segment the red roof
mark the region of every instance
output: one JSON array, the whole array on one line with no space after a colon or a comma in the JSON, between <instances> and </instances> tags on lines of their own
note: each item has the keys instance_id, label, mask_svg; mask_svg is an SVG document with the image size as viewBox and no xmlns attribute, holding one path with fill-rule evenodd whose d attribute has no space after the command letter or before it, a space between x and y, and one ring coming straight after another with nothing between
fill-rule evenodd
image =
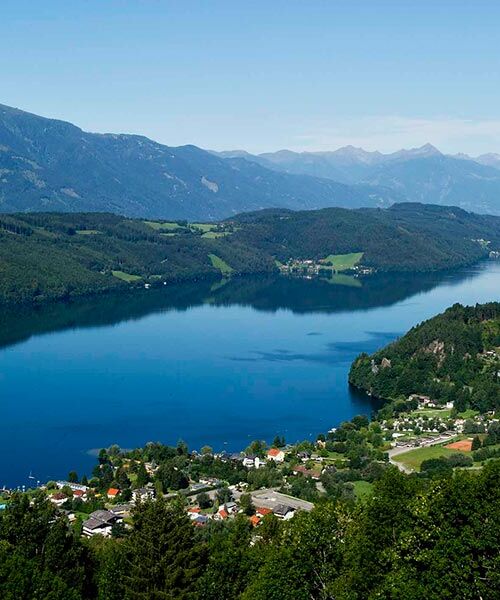
<instances>
[{"instance_id":1,"label":"red roof","mask_svg":"<svg viewBox=\"0 0 500 600\"><path fill-rule=\"evenodd\" d=\"M200 507L193 507L188 509L188 512L195 513L200 513L201 511Z\"/></svg>"},{"instance_id":2,"label":"red roof","mask_svg":"<svg viewBox=\"0 0 500 600\"><path fill-rule=\"evenodd\" d=\"M270 508L260 507L255 509L257 514L264 516L272 513L272 510Z\"/></svg>"},{"instance_id":3,"label":"red roof","mask_svg":"<svg viewBox=\"0 0 500 600\"><path fill-rule=\"evenodd\" d=\"M257 526L260 522L260 518L258 516L254 515L255 516L250 517L250 522L251 522L253 526Z\"/></svg>"},{"instance_id":4,"label":"red roof","mask_svg":"<svg viewBox=\"0 0 500 600\"><path fill-rule=\"evenodd\" d=\"M83 496L84 494L85 493L81 490L74 490L73 493L74 496Z\"/></svg>"},{"instance_id":5,"label":"red roof","mask_svg":"<svg viewBox=\"0 0 500 600\"><path fill-rule=\"evenodd\" d=\"M218 511L218 512L221 517L221 518L225 519L229 516L226 510L222 509Z\"/></svg>"},{"instance_id":6,"label":"red roof","mask_svg":"<svg viewBox=\"0 0 500 600\"><path fill-rule=\"evenodd\" d=\"M110 496L115 496L119 494L120 492L120 490L116 488L110 488L109 490L108 488L107 495Z\"/></svg>"},{"instance_id":7,"label":"red roof","mask_svg":"<svg viewBox=\"0 0 500 600\"><path fill-rule=\"evenodd\" d=\"M268 455L271 456L278 456L282 451L282 450L275 448L271 448L270 450L269 448Z\"/></svg>"}]
</instances>

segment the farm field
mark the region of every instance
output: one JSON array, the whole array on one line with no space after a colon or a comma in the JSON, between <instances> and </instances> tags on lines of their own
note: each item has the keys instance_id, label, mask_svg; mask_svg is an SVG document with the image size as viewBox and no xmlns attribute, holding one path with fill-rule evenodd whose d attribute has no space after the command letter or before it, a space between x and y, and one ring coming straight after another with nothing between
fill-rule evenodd
<instances>
[{"instance_id":1,"label":"farm field","mask_svg":"<svg viewBox=\"0 0 500 600\"><path fill-rule=\"evenodd\" d=\"M358 253L354 253L334 255L330 255L325 258L324 262L329 264L337 271L342 271L351 269L359 263L363 255L363 251Z\"/></svg>"},{"instance_id":2,"label":"farm field","mask_svg":"<svg viewBox=\"0 0 500 600\"><path fill-rule=\"evenodd\" d=\"M141 279L141 277L136 275L130 274L122 271L116 270L115 270L111 272L113 276L126 282L133 282L137 281Z\"/></svg>"},{"instance_id":3,"label":"farm field","mask_svg":"<svg viewBox=\"0 0 500 600\"><path fill-rule=\"evenodd\" d=\"M454 450L438 445L432 446L419 448L394 456L394 461L399 462L408 467L418 472L423 461L436 458L445 457L458 453L469 454L468 452L463 452L459 450Z\"/></svg>"}]
</instances>

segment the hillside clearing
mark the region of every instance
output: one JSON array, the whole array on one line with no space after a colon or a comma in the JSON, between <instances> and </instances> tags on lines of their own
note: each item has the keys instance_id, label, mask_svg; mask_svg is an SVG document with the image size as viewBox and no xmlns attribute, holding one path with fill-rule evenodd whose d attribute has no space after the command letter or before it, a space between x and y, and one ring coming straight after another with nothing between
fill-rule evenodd
<instances>
[{"instance_id":1,"label":"hillside clearing","mask_svg":"<svg viewBox=\"0 0 500 600\"><path fill-rule=\"evenodd\" d=\"M139 280L142 278L139 276L127 273L122 271L117 270L113 270L115 271L112 271L112 275L117 278L128 283L134 282Z\"/></svg>"},{"instance_id":2,"label":"hillside clearing","mask_svg":"<svg viewBox=\"0 0 500 600\"><path fill-rule=\"evenodd\" d=\"M223 275L227 275L233 273L234 269L218 256L214 254L208 254L213 267L220 270Z\"/></svg>"},{"instance_id":3,"label":"hillside clearing","mask_svg":"<svg viewBox=\"0 0 500 600\"><path fill-rule=\"evenodd\" d=\"M363 256L364 252L357 252L359 253L354 253L334 255L329 255L322 261L332 266L336 271L342 271L351 269L358 264Z\"/></svg>"}]
</instances>

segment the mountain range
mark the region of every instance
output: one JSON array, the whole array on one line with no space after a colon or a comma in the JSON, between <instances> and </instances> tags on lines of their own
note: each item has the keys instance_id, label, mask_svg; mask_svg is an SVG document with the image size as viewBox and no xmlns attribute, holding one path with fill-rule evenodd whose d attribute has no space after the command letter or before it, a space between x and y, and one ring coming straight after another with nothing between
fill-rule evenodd
<instances>
[{"instance_id":1,"label":"mountain range","mask_svg":"<svg viewBox=\"0 0 500 600\"><path fill-rule=\"evenodd\" d=\"M312 209L333 206L353 207L370 206L387 206L402 199L398 192L369 185L348 185L327 179L276 171L238 157L226 159L194 146L168 147L141 136L88 133L69 123L41 117L0 104L0 212L61 211L65 212L94 211L113 212L132 217L211 220L228 217L239 212L271 207L284 207L292 209Z\"/></svg>"},{"instance_id":2,"label":"mountain range","mask_svg":"<svg viewBox=\"0 0 500 600\"><path fill-rule=\"evenodd\" d=\"M289 150L253 155L240 151L228 151L218 154L228 159L238 157L284 173L307 175L329 179L350 185L366 185L389 189L405 197L408 201L457 206L474 212L500 214L500 154L485 154L474 158L465 154L445 155L429 143L421 147L384 154L377 151L371 152L350 145L331 152L293 152Z\"/></svg>"},{"instance_id":3,"label":"mountain range","mask_svg":"<svg viewBox=\"0 0 500 600\"><path fill-rule=\"evenodd\" d=\"M139 135L88 133L69 123L42 117L0 104L0 212L81 211L108 211L131 217L183 219L208 221L230 217L241 212L277 207L298 210L307 210L336 206L349 208L368 207L387 207L395 203L407 201L459 206L480 213L500 214L500 154L487 154L474 158L462 154L453 156L445 155L429 144L419 148L384 154L347 146L332 152L292 152L288 150L254 155L243 151L213 152L190 145L178 147L166 146Z\"/></svg>"}]
</instances>

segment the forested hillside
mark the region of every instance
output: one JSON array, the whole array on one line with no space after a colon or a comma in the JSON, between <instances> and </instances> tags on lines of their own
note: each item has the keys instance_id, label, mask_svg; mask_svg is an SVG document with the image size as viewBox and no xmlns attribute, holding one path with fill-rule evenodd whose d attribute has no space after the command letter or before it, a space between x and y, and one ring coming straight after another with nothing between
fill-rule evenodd
<instances>
[{"instance_id":1,"label":"forested hillside","mask_svg":"<svg viewBox=\"0 0 500 600\"><path fill-rule=\"evenodd\" d=\"M462 471L428 480L399 473L395 467L389 468L375 484L373 496L358 504L346 500L324 501L311 512L301 512L288 521L280 521L273 515L266 515L256 531L243 512L228 522L211 522L209 527L195 527L178 501L150 500L133 509L133 530L115 527L111 539L98 535L88 541L80 536L41 491L30 498L26 495L15 495L6 509L0 512L0 596L6 600L22 598L106 599L225 600L441 600L449 598L495 600L500 596L500 485L500 461L493 461L478 472ZM186 457L179 455L174 458L181 464Z\"/></svg>"},{"instance_id":2,"label":"forested hillside","mask_svg":"<svg viewBox=\"0 0 500 600\"><path fill-rule=\"evenodd\" d=\"M247 273L269 271L275 267L272 258L254 249L250 250L236 241L227 242L222 238L206 237L202 229L170 223L162 229L162 223L150 223L109 214L90 213L86 214L38 214L0 217L0 297L4 302L54 299L96 293L112 289L134 285L152 284L190 280L202 277L220 277L222 273Z\"/></svg>"},{"instance_id":3,"label":"forested hillside","mask_svg":"<svg viewBox=\"0 0 500 600\"><path fill-rule=\"evenodd\" d=\"M411 204L396 206L387 210L368 210L325 209L320 211L265 211L243 215L218 224L189 224L184 221L146 221L99 213L42 213L7 215L0 216L0 302L40 301L89 294L138 285L153 285L193 279L275 271L275 260L302 259L320 259L331 255L363 252L362 263L381 271L427 271L464 266L487 256L490 250L500 248L500 218L479 216L453 208Z\"/></svg>"},{"instance_id":4,"label":"forested hillside","mask_svg":"<svg viewBox=\"0 0 500 600\"><path fill-rule=\"evenodd\" d=\"M245 225L234 236L246 245L263 250L284 261L290 257L319 259L332 254L342 254L352 252L363 252L362 264L389 271L418 271L451 268L472 262L487 254L487 250L500 247L500 217L489 217L473 214L454 207L443 207L413 203L395 204L388 210L366 209L355 210L335 209L295 212L279 210L262 211L238 216L234 221ZM491 243L483 246L477 239L487 240Z\"/></svg>"},{"instance_id":5,"label":"forested hillside","mask_svg":"<svg viewBox=\"0 0 500 600\"><path fill-rule=\"evenodd\" d=\"M349 377L350 383L384 400L405 401L412 394L424 395L438 405L451 401L460 412L470 407L483 412L500 409L500 303L495 302L468 308L457 304L441 314L412 328L405 336L370 356L365 354L360 355L352 365Z\"/></svg>"}]
</instances>

